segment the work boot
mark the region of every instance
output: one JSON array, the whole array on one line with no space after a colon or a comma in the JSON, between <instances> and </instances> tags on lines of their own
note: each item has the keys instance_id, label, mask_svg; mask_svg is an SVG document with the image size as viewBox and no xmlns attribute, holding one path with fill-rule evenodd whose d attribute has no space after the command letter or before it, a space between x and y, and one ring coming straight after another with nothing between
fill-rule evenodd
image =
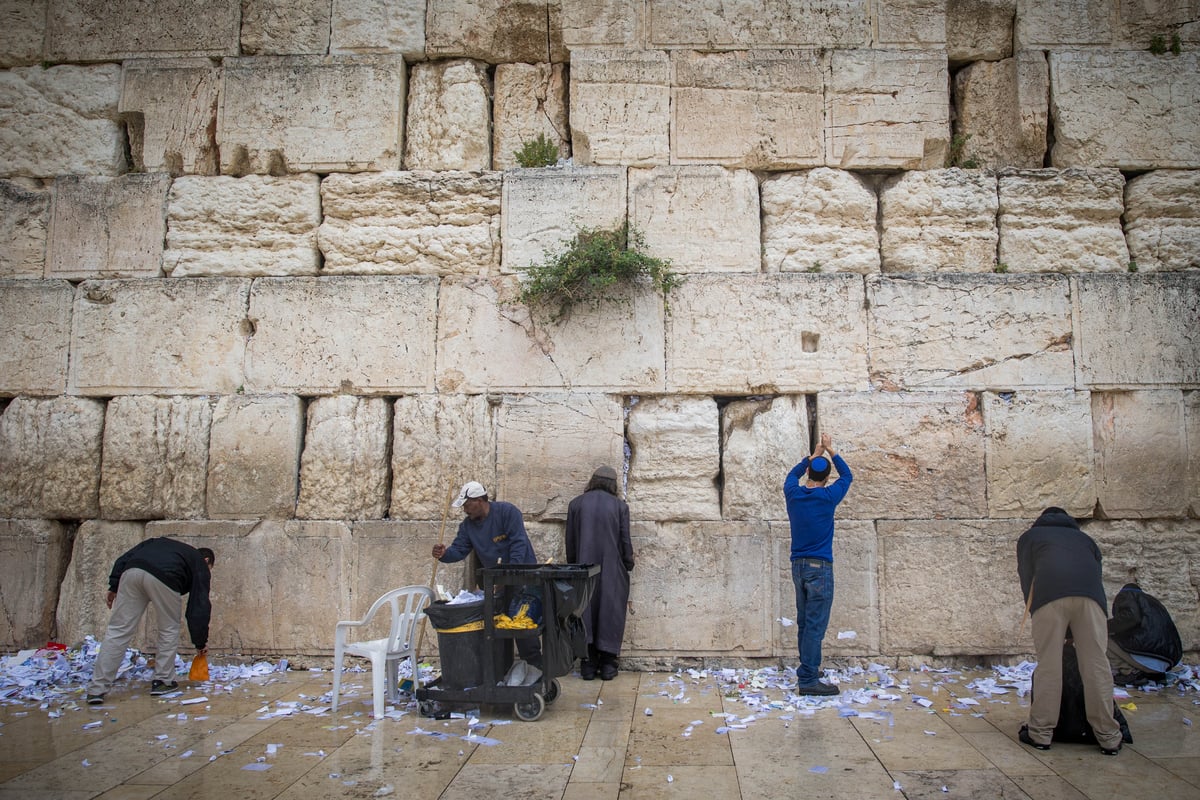
<instances>
[{"instance_id":1,"label":"work boot","mask_svg":"<svg viewBox=\"0 0 1200 800\"><path fill-rule=\"evenodd\" d=\"M580 661L580 675L583 680L588 681L594 680L597 676L597 667L596 662L588 658L582 658Z\"/></svg>"},{"instance_id":2,"label":"work boot","mask_svg":"<svg viewBox=\"0 0 1200 800\"><path fill-rule=\"evenodd\" d=\"M600 651L600 676L602 680L607 681L613 680L618 675L618 657L614 654Z\"/></svg>"}]
</instances>

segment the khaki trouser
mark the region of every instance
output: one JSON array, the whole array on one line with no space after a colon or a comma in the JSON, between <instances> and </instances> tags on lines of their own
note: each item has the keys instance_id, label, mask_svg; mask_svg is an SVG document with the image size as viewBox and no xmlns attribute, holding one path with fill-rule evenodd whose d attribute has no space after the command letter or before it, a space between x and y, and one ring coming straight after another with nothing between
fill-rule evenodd
<instances>
[{"instance_id":1,"label":"khaki trouser","mask_svg":"<svg viewBox=\"0 0 1200 800\"><path fill-rule=\"evenodd\" d=\"M1105 612L1092 598L1079 596L1056 599L1038 609L1032 616L1032 631L1038 662L1034 675L1034 690L1028 718L1028 730L1031 739L1040 744L1050 744L1059 715L1062 689L1062 650L1067 628L1071 629L1083 684L1086 715L1099 745L1107 749L1115 749L1122 741L1121 731L1113 715L1113 679L1106 651L1108 641Z\"/></svg>"},{"instance_id":2,"label":"khaki trouser","mask_svg":"<svg viewBox=\"0 0 1200 800\"><path fill-rule=\"evenodd\" d=\"M168 683L173 680L180 633L181 596L149 573L139 568L130 568L122 573L107 630L93 669L93 677L86 690L88 695L103 695L112 687L124 658L126 650L148 605L153 605L156 613L158 633L154 678Z\"/></svg>"}]
</instances>

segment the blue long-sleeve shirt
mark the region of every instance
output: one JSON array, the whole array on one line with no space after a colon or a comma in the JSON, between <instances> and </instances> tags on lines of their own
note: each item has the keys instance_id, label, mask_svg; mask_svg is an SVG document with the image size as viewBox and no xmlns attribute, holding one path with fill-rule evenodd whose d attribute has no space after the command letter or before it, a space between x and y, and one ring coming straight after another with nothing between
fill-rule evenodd
<instances>
[{"instance_id":1,"label":"blue long-sleeve shirt","mask_svg":"<svg viewBox=\"0 0 1200 800\"><path fill-rule=\"evenodd\" d=\"M476 553L482 567L492 567L501 564L533 564L537 561L524 525L522 514L516 506L502 501L490 501L488 516L477 522L468 517L461 522L454 540L440 559L444 564L460 561L468 556L473 549Z\"/></svg>"},{"instance_id":2,"label":"blue long-sleeve shirt","mask_svg":"<svg viewBox=\"0 0 1200 800\"><path fill-rule=\"evenodd\" d=\"M834 516L836 507L846 496L853 478L850 468L840 455L833 455L832 461L839 478L830 485L808 488L801 483L808 468L810 459L806 457L789 472L784 482L784 490L791 531L791 561L803 558L820 558L833 562L832 545L834 533Z\"/></svg>"}]
</instances>

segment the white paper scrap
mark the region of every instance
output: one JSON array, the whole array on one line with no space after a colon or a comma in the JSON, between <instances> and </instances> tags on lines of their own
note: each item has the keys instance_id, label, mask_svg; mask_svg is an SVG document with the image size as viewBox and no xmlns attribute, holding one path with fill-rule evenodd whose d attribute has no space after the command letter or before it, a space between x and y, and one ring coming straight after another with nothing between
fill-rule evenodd
<instances>
[{"instance_id":1,"label":"white paper scrap","mask_svg":"<svg viewBox=\"0 0 1200 800\"><path fill-rule=\"evenodd\" d=\"M256 762L243 766L241 770L250 771L265 771L271 769L273 765L269 764Z\"/></svg>"},{"instance_id":2,"label":"white paper scrap","mask_svg":"<svg viewBox=\"0 0 1200 800\"><path fill-rule=\"evenodd\" d=\"M796 624L794 620L785 617L781 617L776 620L784 627L790 627Z\"/></svg>"},{"instance_id":3,"label":"white paper scrap","mask_svg":"<svg viewBox=\"0 0 1200 800\"><path fill-rule=\"evenodd\" d=\"M180 701L180 705L189 705L207 702L208 698L205 696L200 697L187 699Z\"/></svg>"},{"instance_id":4,"label":"white paper scrap","mask_svg":"<svg viewBox=\"0 0 1200 800\"><path fill-rule=\"evenodd\" d=\"M837 634L837 637L839 640L848 639L852 640L857 638L857 634L856 631L851 630L849 631L842 631Z\"/></svg>"}]
</instances>

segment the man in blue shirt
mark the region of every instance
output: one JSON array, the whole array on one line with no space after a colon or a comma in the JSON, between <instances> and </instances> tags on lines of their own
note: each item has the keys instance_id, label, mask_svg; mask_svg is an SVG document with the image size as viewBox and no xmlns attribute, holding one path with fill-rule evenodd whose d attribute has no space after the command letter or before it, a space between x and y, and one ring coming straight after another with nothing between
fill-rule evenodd
<instances>
[{"instance_id":1,"label":"man in blue shirt","mask_svg":"<svg viewBox=\"0 0 1200 800\"><path fill-rule=\"evenodd\" d=\"M819 681L822 643L828 625L834 593L832 542L834 534L834 516L836 507L846 496L853 478L850 468L833 449L830 434L822 434L820 443L810 458L806 457L789 472L784 482L784 490L791 531L791 566L796 596L799 658L797 693L803 695L838 695L837 686ZM832 485L827 485L832 467L837 469L838 477ZM807 477L801 485L801 476Z\"/></svg>"}]
</instances>

